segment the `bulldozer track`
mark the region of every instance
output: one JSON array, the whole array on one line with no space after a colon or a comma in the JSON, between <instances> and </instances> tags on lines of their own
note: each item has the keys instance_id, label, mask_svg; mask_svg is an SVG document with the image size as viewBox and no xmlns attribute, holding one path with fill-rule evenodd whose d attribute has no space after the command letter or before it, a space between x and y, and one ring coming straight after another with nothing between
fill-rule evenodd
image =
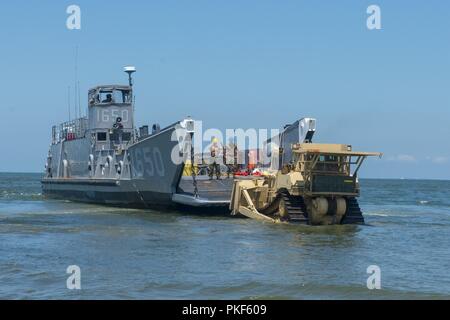
<instances>
[{"instance_id":1,"label":"bulldozer track","mask_svg":"<svg viewBox=\"0 0 450 320\"><path fill-rule=\"evenodd\" d=\"M309 221L305 203L304 202L303 197L299 196L293 196L289 194L289 193L285 191L280 193L280 197L284 202L286 210L288 214L288 221L292 223L309 224Z\"/></svg>"},{"instance_id":2,"label":"bulldozer track","mask_svg":"<svg viewBox=\"0 0 450 320\"><path fill-rule=\"evenodd\" d=\"M299 196L293 196L285 191L280 193L280 197L284 202L286 210L288 214L287 220L292 223L309 224L308 214L305 203L303 197ZM347 207L346 212L340 224L364 224L365 222L360 207L356 198L347 198Z\"/></svg>"},{"instance_id":3,"label":"bulldozer track","mask_svg":"<svg viewBox=\"0 0 450 320\"><path fill-rule=\"evenodd\" d=\"M356 198L347 198L347 207L346 212L341 222L341 224L364 224L364 218L363 218L361 209Z\"/></svg>"}]
</instances>

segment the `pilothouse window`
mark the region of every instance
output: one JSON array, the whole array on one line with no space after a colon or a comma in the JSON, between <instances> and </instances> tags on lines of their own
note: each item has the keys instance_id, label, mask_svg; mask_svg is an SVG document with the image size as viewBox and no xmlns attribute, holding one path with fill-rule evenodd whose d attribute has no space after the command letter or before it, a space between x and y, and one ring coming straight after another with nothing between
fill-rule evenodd
<instances>
[{"instance_id":1,"label":"pilothouse window","mask_svg":"<svg viewBox=\"0 0 450 320\"><path fill-rule=\"evenodd\" d=\"M111 91L101 91L100 94L100 102L103 103L112 103L114 101L113 98L113 92Z\"/></svg>"},{"instance_id":2,"label":"pilothouse window","mask_svg":"<svg viewBox=\"0 0 450 320\"><path fill-rule=\"evenodd\" d=\"M122 141L130 141L131 139L131 133L129 132L122 132L121 135ZM119 142L119 133L115 132L114 133L110 133L110 141Z\"/></svg>"},{"instance_id":3,"label":"pilothouse window","mask_svg":"<svg viewBox=\"0 0 450 320\"><path fill-rule=\"evenodd\" d=\"M114 101L117 103L127 103L131 102L130 96L130 92L127 90L114 90Z\"/></svg>"},{"instance_id":4,"label":"pilothouse window","mask_svg":"<svg viewBox=\"0 0 450 320\"><path fill-rule=\"evenodd\" d=\"M102 103L115 103L120 104L125 103L129 103L131 102L131 98L130 91L128 90L121 90L118 89L114 90L101 90L99 93L99 101Z\"/></svg>"},{"instance_id":5,"label":"pilothouse window","mask_svg":"<svg viewBox=\"0 0 450 320\"><path fill-rule=\"evenodd\" d=\"M105 141L107 140L107 136L106 132L98 132L97 135L97 140L100 141Z\"/></svg>"}]
</instances>

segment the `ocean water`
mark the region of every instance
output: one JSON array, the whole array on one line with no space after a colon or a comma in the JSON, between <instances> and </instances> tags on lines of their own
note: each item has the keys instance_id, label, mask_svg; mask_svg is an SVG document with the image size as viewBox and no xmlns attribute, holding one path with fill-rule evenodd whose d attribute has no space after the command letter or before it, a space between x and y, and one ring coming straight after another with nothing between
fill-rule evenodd
<instances>
[{"instance_id":1,"label":"ocean water","mask_svg":"<svg viewBox=\"0 0 450 320\"><path fill-rule=\"evenodd\" d=\"M124 209L44 199L41 194L39 174L22 174L0 173L0 298L5 299L415 299L450 299L450 181L398 180L362 180L360 204L365 214L367 226L337 226L317 227L276 225L251 220L219 216L187 215L180 212L161 212L149 210ZM69 265L78 265L81 270L81 290L69 290L66 286L67 275L66 270ZM381 272L381 290L367 289L367 267L376 264Z\"/></svg>"}]
</instances>

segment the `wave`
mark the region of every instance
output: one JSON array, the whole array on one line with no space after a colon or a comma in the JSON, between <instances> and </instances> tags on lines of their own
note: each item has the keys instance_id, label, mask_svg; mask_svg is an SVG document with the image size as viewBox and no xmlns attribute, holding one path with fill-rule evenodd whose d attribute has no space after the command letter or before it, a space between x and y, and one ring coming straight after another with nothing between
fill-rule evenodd
<instances>
[{"instance_id":1,"label":"wave","mask_svg":"<svg viewBox=\"0 0 450 320\"><path fill-rule=\"evenodd\" d=\"M432 292L405 290L383 287L383 290L368 290L365 285L343 284L304 283L292 284L277 284L255 281L251 281L232 286L202 286L193 294L197 297L212 297L216 298L261 300L270 299L347 299L355 300L360 299L444 299L448 296L442 292Z\"/></svg>"},{"instance_id":2,"label":"wave","mask_svg":"<svg viewBox=\"0 0 450 320\"><path fill-rule=\"evenodd\" d=\"M371 216L376 216L385 217L389 217L390 215L382 213L365 213L362 215Z\"/></svg>"},{"instance_id":3,"label":"wave","mask_svg":"<svg viewBox=\"0 0 450 320\"><path fill-rule=\"evenodd\" d=\"M45 199L41 192L22 192L14 191L2 190L0 193L0 200L7 201L12 201L16 200L23 201L35 201L41 200Z\"/></svg>"}]
</instances>

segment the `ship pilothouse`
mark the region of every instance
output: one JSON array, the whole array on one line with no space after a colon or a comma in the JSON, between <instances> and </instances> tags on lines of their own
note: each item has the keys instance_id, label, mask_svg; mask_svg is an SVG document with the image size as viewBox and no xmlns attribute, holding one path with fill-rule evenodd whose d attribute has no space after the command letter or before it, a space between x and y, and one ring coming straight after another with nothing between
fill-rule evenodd
<instances>
[{"instance_id":1,"label":"ship pilothouse","mask_svg":"<svg viewBox=\"0 0 450 320\"><path fill-rule=\"evenodd\" d=\"M126 147L129 143L133 143L134 139L132 86L110 85L108 86L99 86L94 88L89 91L89 128L92 146L92 151L89 165L92 176L98 177L120 175L122 172ZM113 166L115 172L110 172Z\"/></svg>"},{"instance_id":2,"label":"ship pilothouse","mask_svg":"<svg viewBox=\"0 0 450 320\"><path fill-rule=\"evenodd\" d=\"M102 177L115 178L119 178L126 169L124 166L127 146L135 141L134 130L133 105L132 74L136 71L134 67L124 67L129 76L129 85L108 85L98 86L89 90L88 96L89 108L89 129L92 149L89 158L88 169L91 177L102 178Z\"/></svg>"},{"instance_id":3,"label":"ship pilothouse","mask_svg":"<svg viewBox=\"0 0 450 320\"><path fill-rule=\"evenodd\" d=\"M58 126L54 126L52 130L52 144L46 166L46 176L50 178L74 178L78 177L105 178L119 178L129 169L127 164L126 153L127 146L133 143L137 138L134 128L133 105L132 74L136 71L134 67L124 67L129 76L129 85L101 85L90 89L88 93L88 116L66 122Z\"/></svg>"}]
</instances>

